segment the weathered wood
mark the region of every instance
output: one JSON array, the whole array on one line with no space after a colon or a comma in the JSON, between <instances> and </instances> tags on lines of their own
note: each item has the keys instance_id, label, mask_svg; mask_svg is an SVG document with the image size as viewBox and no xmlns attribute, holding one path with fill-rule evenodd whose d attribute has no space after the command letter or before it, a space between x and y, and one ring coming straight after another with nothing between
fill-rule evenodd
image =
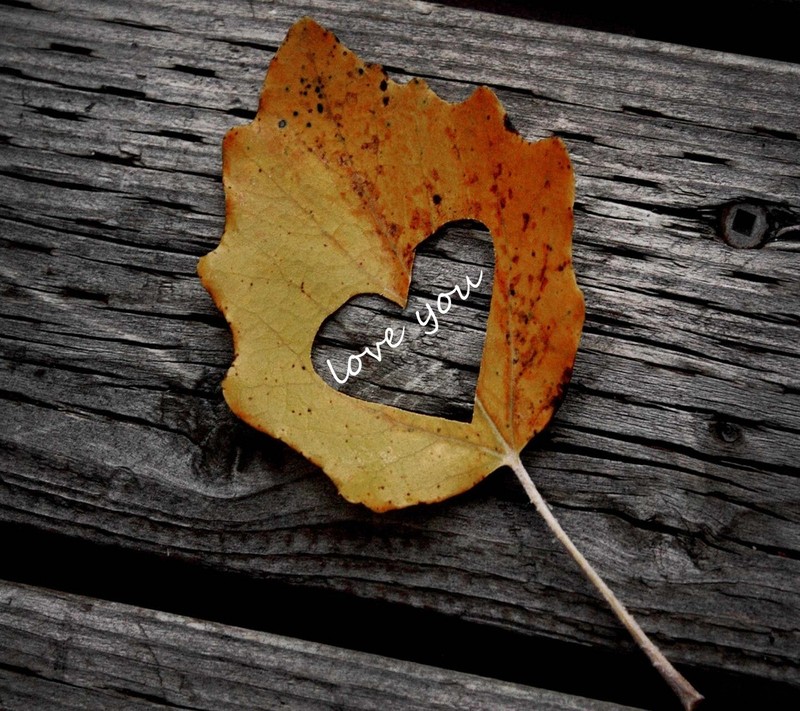
<instances>
[{"instance_id":1,"label":"weathered wood","mask_svg":"<svg viewBox=\"0 0 800 711\"><path fill-rule=\"evenodd\" d=\"M139 709L182 708L218 710L229 709L417 709L421 711L472 708L509 709L532 708L543 711L624 711L632 707L591 700L338 648L155 611L0 581L0 706L6 711L35 709Z\"/></svg>"},{"instance_id":2,"label":"weathered wood","mask_svg":"<svg viewBox=\"0 0 800 711\"><path fill-rule=\"evenodd\" d=\"M0 404L0 516L7 521L201 562L210 566L454 614L500 628L601 646L618 645L625 635L533 515L515 481L501 472L477 490L440 506L376 516L341 501L320 471L273 441L253 434L229 414L217 387L231 356L229 331L194 275L196 259L217 244L224 220L218 147L226 129L252 116L267 63L291 22L308 12L366 59L386 64L396 79L422 75L447 100L462 99L481 81L495 87L518 131L531 138L558 133L570 148L577 175L575 265L587 302L587 322L570 393L553 426L524 456L544 494L580 547L674 661L800 684L800 482L800 434L798 232L787 230L758 250L733 250L716 236L718 213L733 200L763 201L773 219L770 235L800 221L800 67L474 13L422 3L332 3L302 3L127 3L37 3L37 8L1 8L0 155L3 400ZM370 341L367 323L384 324L385 312L360 310L348 314L349 353ZM480 334L465 307L461 312L464 351L479 352ZM451 262L440 256L434 272L452 274ZM448 396L427 405L450 412ZM447 341L431 341L434 355L445 353ZM380 377L361 382L372 393L382 384Z\"/></svg>"}]
</instances>

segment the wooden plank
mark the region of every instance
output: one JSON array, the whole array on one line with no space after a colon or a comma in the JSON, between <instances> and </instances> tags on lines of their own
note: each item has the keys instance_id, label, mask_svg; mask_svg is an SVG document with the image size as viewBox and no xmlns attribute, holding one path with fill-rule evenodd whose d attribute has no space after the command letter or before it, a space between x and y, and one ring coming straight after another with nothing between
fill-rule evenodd
<instances>
[{"instance_id":1,"label":"wooden plank","mask_svg":"<svg viewBox=\"0 0 800 711\"><path fill-rule=\"evenodd\" d=\"M49 3L0 10L2 83L0 174L2 364L0 515L5 521L182 558L225 570L454 614L502 629L607 647L620 645L625 635L537 520L509 473L498 473L475 491L440 506L377 516L341 501L321 472L271 439L254 434L229 414L218 387L231 355L228 330L194 275L196 260L217 243L224 220L218 147L226 129L251 117L270 56L293 20L311 13L366 59L386 64L398 80L421 74L445 99L462 99L480 82L495 86L517 129L530 139L558 132L569 145L577 176L575 266L587 300L587 323L570 393L552 428L528 449L524 458L568 532L674 661L800 684L800 526L800 438L798 241L800 167L799 66L660 44L417 3L334 3L301 3L180 3ZM715 235L721 209L739 199L767 206L772 239L760 250L733 250ZM387 314L374 306L350 312L327 336L345 354L373 339L367 324L383 324ZM450 330L463 339L460 353L480 352L480 335L465 307ZM426 362L455 381L475 363L443 363L447 342L434 341ZM424 406L444 413L453 401L469 404L467 387L437 395ZM447 247L430 256L430 274L450 275L455 254ZM358 384L373 396L387 379L378 373ZM387 393L384 401L408 403L410 393Z\"/></svg>"},{"instance_id":2,"label":"wooden plank","mask_svg":"<svg viewBox=\"0 0 800 711\"><path fill-rule=\"evenodd\" d=\"M184 708L217 710L226 709L448 709L481 708L504 709L535 708L544 711L622 711L632 708L425 666L161 612L2 581L0 585L0 704L5 710L39 708L60 709Z\"/></svg>"}]
</instances>

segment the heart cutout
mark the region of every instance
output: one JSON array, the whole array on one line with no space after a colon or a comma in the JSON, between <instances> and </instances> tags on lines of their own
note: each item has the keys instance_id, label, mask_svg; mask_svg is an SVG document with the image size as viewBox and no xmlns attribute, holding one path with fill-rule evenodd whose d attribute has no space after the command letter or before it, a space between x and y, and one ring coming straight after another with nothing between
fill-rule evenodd
<instances>
[{"instance_id":1,"label":"heart cutout","mask_svg":"<svg viewBox=\"0 0 800 711\"><path fill-rule=\"evenodd\" d=\"M355 398L392 406L409 411L464 422L472 421L477 382L483 350L494 275L494 249L489 229L479 221L463 220L448 223L417 246L407 304L405 310L379 295L361 294L349 300L324 321L316 336L312 350L312 362L316 371L328 385Z\"/></svg>"},{"instance_id":2,"label":"heart cutout","mask_svg":"<svg viewBox=\"0 0 800 711\"><path fill-rule=\"evenodd\" d=\"M330 475L343 497L378 511L442 500L468 489L497 468L515 459L527 442L547 425L570 377L584 316L583 300L570 263L574 177L564 144L554 137L531 143L514 131L494 92L481 86L460 104L444 102L421 80L399 86L374 65L365 64L325 29L305 18L294 26L270 64L255 121L227 132L223 145L223 178L226 200L225 231L217 248L199 261L199 275L231 325L235 355L222 387L231 409L253 426L288 443ZM311 354L317 332L331 313L356 294L370 292L405 303L416 246L440 225L462 218L478 219L492 230L496 266L473 418L465 423L356 399L329 386L314 370Z\"/></svg>"}]
</instances>

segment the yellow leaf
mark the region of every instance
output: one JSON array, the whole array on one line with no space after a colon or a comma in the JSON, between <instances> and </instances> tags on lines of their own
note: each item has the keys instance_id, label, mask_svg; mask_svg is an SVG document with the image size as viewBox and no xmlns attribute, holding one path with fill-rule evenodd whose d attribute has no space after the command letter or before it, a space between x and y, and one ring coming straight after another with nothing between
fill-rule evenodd
<instances>
[{"instance_id":1,"label":"yellow leaf","mask_svg":"<svg viewBox=\"0 0 800 711\"><path fill-rule=\"evenodd\" d=\"M199 262L200 277L231 325L236 355L222 388L233 411L256 428L282 439L324 469L347 499L379 511L444 499L468 489L501 465L511 466L544 520L689 710L703 698L669 663L568 537L539 493L519 457L520 451L549 421L570 377L584 319L584 305L571 265L573 174L564 146L557 138L528 143L512 129L494 93L482 86L460 105L441 101L421 80L397 85L376 65L365 64L310 18L296 24L271 62L254 122L232 130L225 136L223 176L226 194L226 227L219 246ZM460 423L354 399L331 388L315 372L310 358L314 337L325 319L356 293L377 293L405 306L415 248L442 225L463 218L481 221L491 230L495 253L494 284L472 422Z\"/></svg>"},{"instance_id":2,"label":"yellow leaf","mask_svg":"<svg viewBox=\"0 0 800 711\"><path fill-rule=\"evenodd\" d=\"M512 129L494 92L481 86L463 103L451 104L440 99L420 80L398 85L378 66L364 63L330 33L308 18L294 25L270 65L254 122L231 130L224 139L224 180L227 210L226 228L219 246L199 262L200 277L231 325L236 357L224 383L224 394L233 411L254 427L283 440L321 467L333 480L344 497L379 511L443 499L468 489L514 456L548 423L570 376L583 322L584 307L571 264L573 174L565 148L558 138L529 143ZM323 320L357 293L378 293L402 306L406 302L415 247L445 223L463 218L483 222L493 235L495 255L494 285L472 423L461 423L355 399L329 387L312 368L310 349Z\"/></svg>"}]
</instances>

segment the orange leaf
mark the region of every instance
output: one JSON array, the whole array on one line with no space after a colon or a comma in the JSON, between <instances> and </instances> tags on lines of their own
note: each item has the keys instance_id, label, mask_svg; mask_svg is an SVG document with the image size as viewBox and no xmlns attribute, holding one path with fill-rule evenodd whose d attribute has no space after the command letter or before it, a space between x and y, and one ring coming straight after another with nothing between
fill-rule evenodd
<instances>
[{"instance_id":1,"label":"orange leaf","mask_svg":"<svg viewBox=\"0 0 800 711\"><path fill-rule=\"evenodd\" d=\"M199 263L200 276L231 325L237 354L222 387L232 410L255 427L285 441L323 468L346 498L378 511L443 499L466 490L500 466L511 466L544 520L689 710L703 698L670 664L567 536L539 493L518 455L527 442L548 423L569 379L583 323L584 305L571 265L573 176L565 148L558 138L529 143L513 131L494 93L482 86L460 105L443 102L418 79L399 86L378 66L364 64L325 29L306 18L295 25L271 62L254 122L230 131L224 139L224 180L227 202L226 228L219 246ZM494 285L472 423L455 422L354 399L329 387L312 368L310 349L323 320L356 294L374 292L405 306L416 245L444 224L461 218L482 221L493 234L495 254Z\"/></svg>"},{"instance_id":2,"label":"orange leaf","mask_svg":"<svg viewBox=\"0 0 800 711\"><path fill-rule=\"evenodd\" d=\"M570 376L583 322L584 308L571 265L573 175L564 145L557 138L530 143L513 130L494 92L481 86L462 104L441 101L421 80L398 85L378 66L363 63L328 31L305 18L292 27L270 65L255 121L230 131L224 139L224 180L227 202L227 225L219 246L199 262L200 277L231 325L237 355L224 383L224 394L233 411L253 426L283 440L323 468L347 499L381 510L441 500L468 489L514 456L548 423ZM405 305L416 246L446 222L462 219L478 220L490 228L495 248L494 285L472 423L460 423L354 399L327 386L311 366L311 347L323 320L357 293L377 293Z\"/></svg>"}]
</instances>

